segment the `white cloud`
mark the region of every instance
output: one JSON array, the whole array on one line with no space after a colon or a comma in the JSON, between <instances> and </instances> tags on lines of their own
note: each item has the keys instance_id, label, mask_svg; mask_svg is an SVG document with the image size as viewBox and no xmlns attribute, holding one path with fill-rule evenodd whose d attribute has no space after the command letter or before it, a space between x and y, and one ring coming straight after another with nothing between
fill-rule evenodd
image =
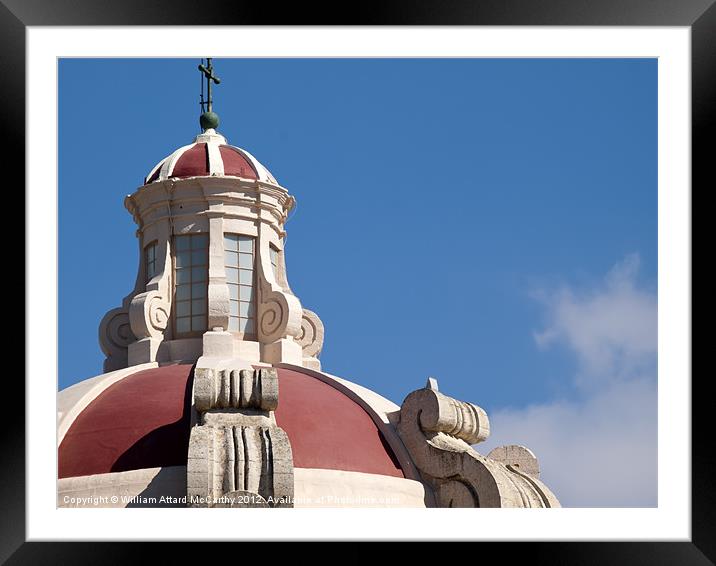
<instances>
[{"instance_id":1,"label":"white cloud","mask_svg":"<svg viewBox=\"0 0 716 566\"><path fill-rule=\"evenodd\" d=\"M518 409L510 408L491 412L490 417L493 434L488 443L475 447L483 453L500 444L522 444L531 448L540 460L543 478L565 507L657 506L657 388L656 384L657 300L655 292L637 287L636 278L639 266L639 255L630 255L612 269L598 288L584 293L567 286L551 293L542 291L534 295L546 306L548 326L534 335L538 348L565 346L575 355L577 364L574 385L578 400L560 401Z\"/></svg>"}]
</instances>

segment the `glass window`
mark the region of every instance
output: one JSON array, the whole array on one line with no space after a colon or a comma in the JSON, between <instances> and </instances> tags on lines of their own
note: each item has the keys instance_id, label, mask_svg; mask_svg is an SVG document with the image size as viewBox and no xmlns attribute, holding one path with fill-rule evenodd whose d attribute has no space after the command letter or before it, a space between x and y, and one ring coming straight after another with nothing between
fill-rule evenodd
<instances>
[{"instance_id":1,"label":"glass window","mask_svg":"<svg viewBox=\"0 0 716 566\"><path fill-rule=\"evenodd\" d=\"M253 246L254 239L253 237L245 236L238 236L238 249L239 251L253 254L254 250L254 244Z\"/></svg>"},{"instance_id":2,"label":"glass window","mask_svg":"<svg viewBox=\"0 0 716 566\"><path fill-rule=\"evenodd\" d=\"M270 259L272 267L274 277L278 283L278 251L271 246L270 247Z\"/></svg>"},{"instance_id":3,"label":"glass window","mask_svg":"<svg viewBox=\"0 0 716 566\"><path fill-rule=\"evenodd\" d=\"M145 247L145 263L146 281L147 283L156 275L157 271L156 252L157 254L157 243L153 242Z\"/></svg>"},{"instance_id":4,"label":"glass window","mask_svg":"<svg viewBox=\"0 0 716 566\"><path fill-rule=\"evenodd\" d=\"M252 285L253 279L253 270L241 269L239 271L239 283L243 285Z\"/></svg>"},{"instance_id":5,"label":"glass window","mask_svg":"<svg viewBox=\"0 0 716 566\"><path fill-rule=\"evenodd\" d=\"M230 307L228 331L238 333L242 333L246 336L255 334L255 306L254 302L255 270L255 241L253 237L235 234L224 234L225 263L227 282L229 287Z\"/></svg>"},{"instance_id":6,"label":"glass window","mask_svg":"<svg viewBox=\"0 0 716 566\"><path fill-rule=\"evenodd\" d=\"M207 297L208 263L208 238L206 234L192 234L175 237L175 296L174 313L176 330L177 334L188 334L206 331L207 327Z\"/></svg>"}]
</instances>

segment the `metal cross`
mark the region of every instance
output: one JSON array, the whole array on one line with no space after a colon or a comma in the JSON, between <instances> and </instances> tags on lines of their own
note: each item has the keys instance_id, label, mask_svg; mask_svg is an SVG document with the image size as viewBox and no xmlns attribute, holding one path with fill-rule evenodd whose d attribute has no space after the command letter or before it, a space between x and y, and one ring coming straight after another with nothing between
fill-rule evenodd
<instances>
[{"instance_id":1,"label":"metal cross","mask_svg":"<svg viewBox=\"0 0 716 566\"><path fill-rule=\"evenodd\" d=\"M202 111L212 112L212 80L216 85L220 84L220 79L213 74L213 67L211 62L212 58L206 58L207 63L206 66L202 63L197 67L203 75L202 80L202 88L200 106L201 104ZM204 100L203 83L204 76L206 78L207 88L207 101Z\"/></svg>"}]
</instances>

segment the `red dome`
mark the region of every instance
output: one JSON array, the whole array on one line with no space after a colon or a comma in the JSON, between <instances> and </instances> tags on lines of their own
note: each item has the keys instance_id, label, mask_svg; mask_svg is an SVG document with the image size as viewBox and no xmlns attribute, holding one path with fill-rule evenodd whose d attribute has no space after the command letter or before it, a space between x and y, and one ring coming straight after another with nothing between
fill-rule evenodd
<instances>
[{"instance_id":1,"label":"red dome","mask_svg":"<svg viewBox=\"0 0 716 566\"><path fill-rule=\"evenodd\" d=\"M145 178L145 184L168 179L208 176L234 176L276 184L276 180L261 163L245 150L228 144L223 136L209 130L197 137L194 143L180 148L158 163Z\"/></svg>"},{"instance_id":2,"label":"red dome","mask_svg":"<svg viewBox=\"0 0 716 566\"><path fill-rule=\"evenodd\" d=\"M209 160L206 143L200 143L195 145L181 154L174 167L172 174L173 177L177 177L206 176L210 174Z\"/></svg>"},{"instance_id":3,"label":"red dome","mask_svg":"<svg viewBox=\"0 0 716 566\"><path fill-rule=\"evenodd\" d=\"M257 173L249 162L237 149L232 146L226 145L221 145L219 149L224 165L224 174L227 175L256 179Z\"/></svg>"},{"instance_id":4,"label":"red dome","mask_svg":"<svg viewBox=\"0 0 716 566\"><path fill-rule=\"evenodd\" d=\"M193 374L191 365L175 365L140 371L116 382L100 394L81 412L70 426L59 447L59 478L65 478L157 467L186 465L190 430L190 406ZM277 368L279 379L279 405L275 413L277 424L285 430L291 443L295 467L343 470L402 477L407 477L376 421L377 417L368 413L361 405L332 385L297 369Z\"/></svg>"}]
</instances>

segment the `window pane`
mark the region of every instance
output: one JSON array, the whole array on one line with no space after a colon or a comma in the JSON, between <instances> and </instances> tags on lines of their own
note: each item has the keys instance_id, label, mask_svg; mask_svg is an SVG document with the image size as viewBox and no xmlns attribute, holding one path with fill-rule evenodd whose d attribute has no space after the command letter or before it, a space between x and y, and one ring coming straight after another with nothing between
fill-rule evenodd
<instances>
[{"instance_id":1,"label":"window pane","mask_svg":"<svg viewBox=\"0 0 716 566\"><path fill-rule=\"evenodd\" d=\"M247 285L251 285L253 281L253 271L246 270L242 268L239 272L239 283Z\"/></svg>"},{"instance_id":2,"label":"window pane","mask_svg":"<svg viewBox=\"0 0 716 566\"><path fill-rule=\"evenodd\" d=\"M253 317L254 313L253 304L245 302L240 302L239 315L242 317Z\"/></svg>"},{"instance_id":3,"label":"window pane","mask_svg":"<svg viewBox=\"0 0 716 566\"><path fill-rule=\"evenodd\" d=\"M207 291L207 285L206 281L201 283L196 283L192 284L192 288L191 295L193 299L206 297Z\"/></svg>"},{"instance_id":4,"label":"window pane","mask_svg":"<svg viewBox=\"0 0 716 566\"><path fill-rule=\"evenodd\" d=\"M176 323L176 328L178 333L185 333L190 331L190 318L177 318Z\"/></svg>"},{"instance_id":5,"label":"window pane","mask_svg":"<svg viewBox=\"0 0 716 566\"><path fill-rule=\"evenodd\" d=\"M238 251L238 240L236 236L230 234L226 234L224 240L224 246L225 250Z\"/></svg>"},{"instance_id":6,"label":"window pane","mask_svg":"<svg viewBox=\"0 0 716 566\"><path fill-rule=\"evenodd\" d=\"M176 303L176 317L182 317L187 316L191 314L190 309L190 305L189 301L182 301Z\"/></svg>"},{"instance_id":7,"label":"window pane","mask_svg":"<svg viewBox=\"0 0 716 566\"><path fill-rule=\"evenodd\" d=\"M251 269L253 268L253 254L239 253L239 267Z\"/></svg>"},{"instance_id":8,"label":"window pane","mask_svg":"<svg viewBox=\"0 0 716 566\"><path fill-rule=\"evenodd\" d=\"M239 319L239 331L252 334L254 331L254 324L253 319Z\"/></svg>"},{"instance_id":9,"label":"window pane","mask_svg":"<svg viewBox=\"0 0 716 566\"><path fill-rule=\"evenodd\" d=\"M229 331L234 332L241 332L253 334L255 323L249 319L255 316L253 303L256 297L253 287L255 283L254 271L256 240L253 236L234 234L225 234L224 245L225 252L224 257L227 280L229 287L230 302Z\"/></svg>"},{"instance_id":10,"label":"window pane","mask_svg":"<svg viewBox=\"0 0 716 566\"><path fill-rule=\"evenodd\" d=\"M177 269L176 274L176 282L178 286L183 284L190 283L190 271L187 269Z\"/></svg>"},{"instance_id":11,"label":"window pane","mask_svg":"<svg viewBox=\"0 0 716 566\"><path fill-rule=\"evenodd\" d=\"M176 301L186 300L190 298L190 287L187 285L181 285L176 288Z\"/></svg>"},{"instance_id":12,"label":"window pane","mask_svg":"<svg viewBox=\"0 0 716 566\"><path fill-rule=\"evenodd\" d=\"M204 265L208 265L207 256L207 249L201 249L199 250L192 250L191 255L191 261L193 266Z\"/></svg>"},{"instance_id":13,"label":"window pane","mask_svg":"<svg viewBox=\"0 0 716 566\"><path fill-rule=\"evenodd\" d=\"M225 265L228 266L237 267L238 265L238 257L237 253L230 251L225 251Z\"/></svg>"},{"instance_id":14,"label":"window pane","mask_svg":"<svg viewBox=\"0 0 716 566\"><path fill-rule=\"evenodd\" d=\"M277 266L278 262L278 253L274 248L270 248L270 258L272 265Z\"/></svg>"},{"instance_id":15,"label":"window pane","mask_svg":"<svg viewBox=\"0 0 716 566\"><path fill-rule=\"evenodd\" d=\"M175 239L177 250L188 250L190 247L190 236L177 236Z\"/></svg>"},{"instance_id":16,"label":"window pane","mask_svg":"<svg viewBox=\"0 0 716 566\"><path fill-rule=\"evenodd\" d=\"M243 301L252 301L254 295L252 287L248 286L242 286L234 288L240 289L239 293L239 298Z\"/></svg>"},{"instance_id":17,"label":"window pane","mask_svg":"<svg viewBox=\"0 0 716 566\"><path fill-rule=\"evenodd\" d=\"M200 249L204 249L208 247L208 236L205 234L198 234L192 236L191 241L191 248L194 250Z\"/></svg>"},{"instance_id":18,"label":"window pane","mask_svg":"<svg viewBox=\"0 0 716 566\"><path fill-rule=\"evenodd\" d=\"M247 236L239 236L239 251L244 252L253 252L253 237Z\"/></svg>"},{"instance_id":19,"label":"window pane","mask_svg":"<svg viewBox=\"0 0 716 566\"><path fill-rule=\"evenodd\" d=\"M191 321L191 325L192 331L202 331L206 330L206 319L204 315L200 316L192 316Z\"/></svg>"},{"instance_id":20,"label":"window pane","mask_svg":"<svg viewBox=\"0 0 716 566\"><path fill-rule=\"evenodd\" d=\"M193 300L191 304L192 304L192 315L206 314L206 302L203 298L198 300Z\"/></svg>"},{"instance_id":21,"label":"window pane","mask_svg":"<svg viewBox=\"0 0 716 566\"><path fill-rule=\"evenodd\" d=\"M190 252L185 251L183 252L177 252L176 257L176 267L180 268L182 267L186 267L190 266L190 258L191 260Z\"/></svg>"},{"instance_id":22,"label":"window pane","mask_svg":"<svg viewBox=\"0 0 716 566\"><path fill-rule=\"evenodd\" d=\"M153 278L156 274L156 253L157 243L149 244L145 249L145 262L146 280L147 282Z\"/></svg>"},{"instance_id":23,"label":"window pane","mask_svg":"<svg viewBox=\"0 0 716 566\"><path fill-rule=\"evenodd\" d=\"M192 282L205 281L207 278L207 269L204 265L200 267L194 267L191 269L192 275Z\"/></svg>"}]
</instances>

